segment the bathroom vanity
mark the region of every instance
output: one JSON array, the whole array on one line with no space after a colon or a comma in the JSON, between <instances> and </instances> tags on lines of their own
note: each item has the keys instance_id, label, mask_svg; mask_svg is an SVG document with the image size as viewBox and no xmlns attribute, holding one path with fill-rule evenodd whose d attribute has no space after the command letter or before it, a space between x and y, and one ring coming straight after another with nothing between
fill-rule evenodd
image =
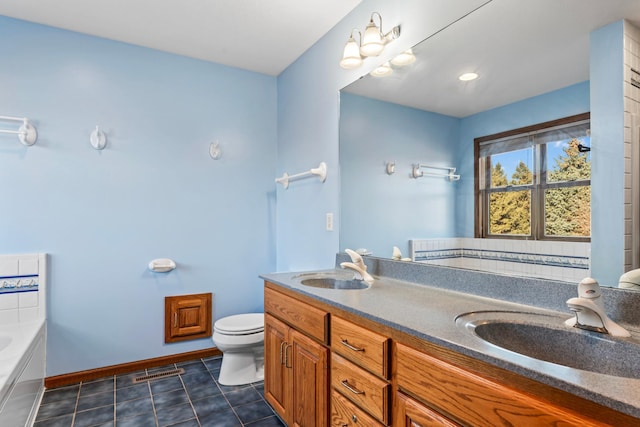
<instances>
[{"instance_id":1,"label":"bathroom vanity","mask_svg":"<svg viewBox=\"0 0 640 427\"><path fill-rule=\"evenodd\" d=\"M456 324L455 317L490 312L528 313L562 320L568 318L570 314L387 277L374 274L376 279L370 288L357 290L322 289L301 284L300 273L275 273L261 276L265 282L265 397L288 425L315 426L480 426L510 425L640 426L640 379L594 373L549 363L512 353L483 342ZM442 275L458 274L456 270L429 266L431 274L439 268ZM344 273L337 270L322 272L326 276ZM373 272L397 268L390 264ZM579 348L575 353L588 352L590 348ZM479 284L488 278L480 277Z\"/></svg>"}]
</instances>

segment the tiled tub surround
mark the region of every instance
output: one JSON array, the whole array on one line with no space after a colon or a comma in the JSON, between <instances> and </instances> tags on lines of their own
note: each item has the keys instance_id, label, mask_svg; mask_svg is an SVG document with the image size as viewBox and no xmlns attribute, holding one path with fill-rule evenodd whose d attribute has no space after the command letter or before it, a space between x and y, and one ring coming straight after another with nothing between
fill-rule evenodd
<instances>
[{"instance_id":1,"label":"tiled tub surround","mask_svg":"<svg viewBox=\"0 0 640 427\"><path fill-rule=\"evenodd\" d=\"M443 239L415 239L409 241L410 245L411 257L416 262L514 275L528 277L534 277L572 282L578 282L583 278L590 275L590 243L578 242L559 242L495 239L457 238L447 238Z\"/></svg>"},{"instance_id":2,"label":"tiled tub surround","mask_svg":"<svg viewBox=\"0 0 640 427\"><path fill-rule=\"evenodd\" d=\"M493 274L482 272L369 257L364 257L369 270L376 279L370 289L349 291L315 288L301 285L296 273L277 273L261 275L263 279L382 324L417 338L547 385L632 416L640 419L640 380L609 376L577 370L532 359L486 344L455 325L455 317L464 313L486 310L492 311L501 310L550 314L557 317L560 323L571 316L565 304L566 299L577 295L577 285L564 282ZM607 311L611 318L631 330L636 338L640 336L640 292L632 292L604 287L603 292ZM350 258L345 254L338 254L336 266ZM602 363L625 363L622 353L619 359Z\"/></svg>"},{"instance_id":3,"label":"tiled tub surround","mask_svg":"<svg viewBox=\"0 0 640 427\"><path fill-rule=\"evenodd\" d=\"M35 415L36 406L43 390L45 346L45 320L46 316L45 303L47 258L45 254L28 254L24 255L0 255L0 342L8 342L7 346L0 345L0 426L28 426Z\"/></svg>"}]
</instances>

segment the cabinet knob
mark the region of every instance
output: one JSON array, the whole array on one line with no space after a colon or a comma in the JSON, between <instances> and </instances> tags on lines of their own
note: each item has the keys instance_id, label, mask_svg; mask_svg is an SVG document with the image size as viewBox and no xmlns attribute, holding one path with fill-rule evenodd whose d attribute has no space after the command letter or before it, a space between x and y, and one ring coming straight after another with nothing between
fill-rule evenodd
<instances>
[{"instance_id":1,"label":"cabinet knob","mask_svg":"<svg viewBox=\"0 0 640 427\"><path fill-rule=\"evenodd\" d=\"M354 413L351 418L354 423L357 423L358 421L357 417Z\"/></svg>"}]
</instances>

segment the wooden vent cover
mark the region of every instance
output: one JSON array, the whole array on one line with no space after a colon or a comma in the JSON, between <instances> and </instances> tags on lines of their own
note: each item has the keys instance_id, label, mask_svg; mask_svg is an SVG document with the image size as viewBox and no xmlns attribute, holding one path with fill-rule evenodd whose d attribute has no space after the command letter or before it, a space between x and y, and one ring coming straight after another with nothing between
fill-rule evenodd
<instances>
[{"instance_id":1,"label":"wooden vent cover","mask_svg":"<svg viewBox=\"0 0 640 427\"><path fill-rule=\"evenodd\" d=\"M165 343L169 343L193 339L206 338L212 335L212 293L204 293L202 294L197 294L165 297Z\"/></svg>"}]
</instances>

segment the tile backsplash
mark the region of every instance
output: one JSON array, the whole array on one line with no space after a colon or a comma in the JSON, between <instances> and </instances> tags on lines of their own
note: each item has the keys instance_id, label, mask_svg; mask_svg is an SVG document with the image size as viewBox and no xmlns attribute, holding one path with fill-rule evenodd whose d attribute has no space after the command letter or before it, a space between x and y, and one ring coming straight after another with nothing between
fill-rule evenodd
<instances>
[{"instance_id":1,"label":"tile backsplash","mask_svg":"<svg viewBox=\"0 0 640 427\"><path fill-rule=\"evenodd\" d=\"M18 255L0 255L0 324L26 322L46 317L46 273L47 259L46 254L22 254Z\"/></svg>"},{"instance_id":2,"label":"tile backsplash","mask_svg":"<svg viewBox=\"0 0 640 427\"><path fill-rule=\"evenodd\" d=\"M590 275L590 243L582 242L565 242L531 241L504 239L447 238L445 239L418 239L410 240L411 258L415 261L430 264L521 276L573 282L577 282Z\"/></svg>"}]
</instances>

